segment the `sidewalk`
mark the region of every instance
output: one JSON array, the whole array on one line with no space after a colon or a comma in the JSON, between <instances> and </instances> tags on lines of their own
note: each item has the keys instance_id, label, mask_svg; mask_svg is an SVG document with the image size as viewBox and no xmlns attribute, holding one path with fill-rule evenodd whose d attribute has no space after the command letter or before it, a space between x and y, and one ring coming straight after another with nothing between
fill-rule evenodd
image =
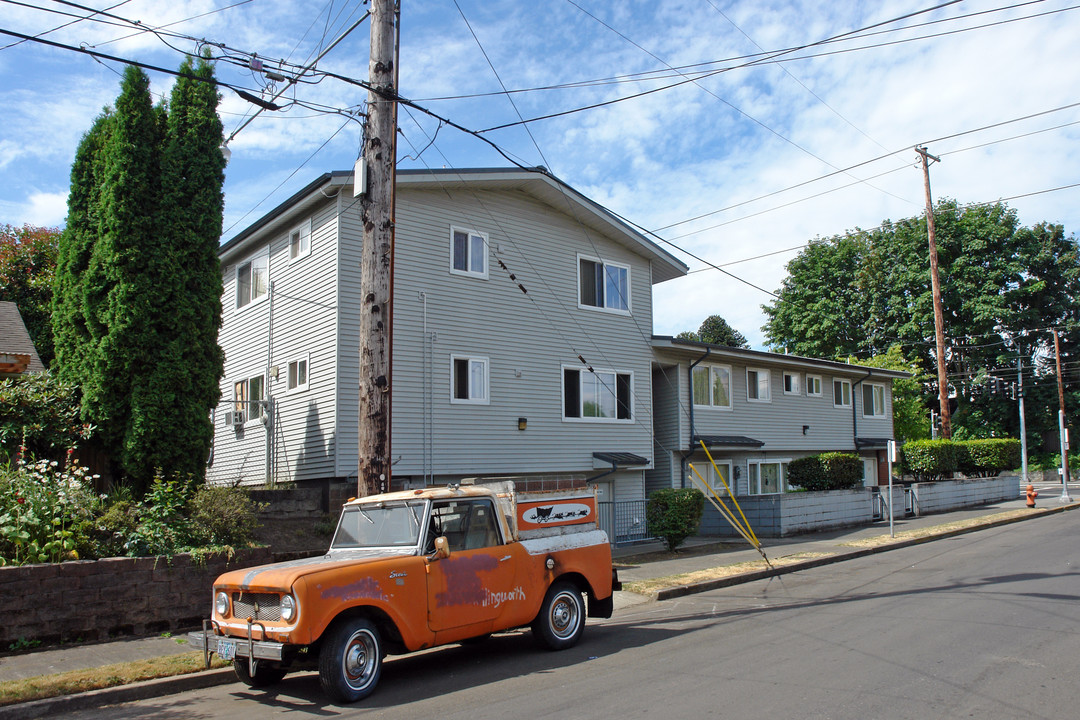
<instances>
[{"instance_id":1,"label":"sidewalk","mask_svg":"<svg viewBox=\"0 0 1080 720\"><path fill-rule=\"evenodd\" d=\"M888 519L867 526L779 539L763 539L763 547L770 560L778 566L773 570L753 570L690 584L674 576L761 560L760 554L741 539L690 538L673 558L660 541L618 548L613 553L622 583L660 580L657 590L647 596L623 591L616 594L616 612L621 608L800 570L922 542L1080 507L1080 502L1064 504L1048 494L1040 497L1038 507L1030 512L1021 499L922 517L894 519L894 529L899 542L871 547L852 546L848 544L889 535ZM57 648L0 657L0 682L22 679L193 652L180 635L173 637L150 637ZM16 705L0 706L0 720L38 717L74 709L106 705L234 681L232 669L222 669ZM958 530L939 527L950 523L978 521L982 517L986 522ZM902 539L905 532L934 529L929 537ZM1006 519L990 517L1010 512L1025 511Z\"/></svg>"}]
</instances>

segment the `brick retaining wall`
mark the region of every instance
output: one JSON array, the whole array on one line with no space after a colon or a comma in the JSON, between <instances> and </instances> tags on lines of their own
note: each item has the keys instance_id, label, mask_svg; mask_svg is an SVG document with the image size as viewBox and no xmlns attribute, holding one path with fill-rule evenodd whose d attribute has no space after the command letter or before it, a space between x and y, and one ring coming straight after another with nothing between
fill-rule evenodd
<instances>
[{"instance_id":1,"label":"brick retaining wall","mask_svg":"<svg viewBox=\"0 0 1080 720\"><path fill-rule=\"evenodd\" d=\"M168 558L121 558L9 567L0 567L0 605L5 610L0 625L0 649L22 638L46 642L102 640L114 636L152 634L196 626L209 614L212 602L211 589L213 580L225 570L268 563L274 558L269 547L240 550L230 562L223 554L207 557L196 562L187 553Z\"/></svg>"}]
</instances>

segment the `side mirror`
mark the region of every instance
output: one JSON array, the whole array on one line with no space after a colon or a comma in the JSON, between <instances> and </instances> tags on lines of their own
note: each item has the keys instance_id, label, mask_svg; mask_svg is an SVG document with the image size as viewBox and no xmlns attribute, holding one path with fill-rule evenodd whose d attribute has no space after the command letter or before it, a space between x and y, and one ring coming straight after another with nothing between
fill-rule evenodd
<instances>
[{"instance_id":1,"label":"side mirror","mask_svg":"<svg viewBox=\"0 0 1080 720\"><path fill-rule=\"evenodd\" d=\"M429 558L431 561L441 559L450 558L451 552L447 538L444 536L440 536L435 539L435 550Z\"/></svg>"}]
</instances>

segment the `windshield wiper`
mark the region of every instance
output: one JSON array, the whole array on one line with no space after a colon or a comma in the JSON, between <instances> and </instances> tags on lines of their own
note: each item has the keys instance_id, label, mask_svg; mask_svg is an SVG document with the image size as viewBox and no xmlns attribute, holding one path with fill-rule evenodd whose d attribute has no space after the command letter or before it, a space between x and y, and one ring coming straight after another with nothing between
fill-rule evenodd
<instances>
[{"instance_id":1,"label":"windshield wiper","mask_svg":"<svg viewBox=\"0 0 1080 720\"><path fill-rule=\"evenodd\" d=\"M371 524L375 524L373 520L365 513L361 506L357 506L357 510L362 516L365 519Z\"/></svg>"}]
</instances>

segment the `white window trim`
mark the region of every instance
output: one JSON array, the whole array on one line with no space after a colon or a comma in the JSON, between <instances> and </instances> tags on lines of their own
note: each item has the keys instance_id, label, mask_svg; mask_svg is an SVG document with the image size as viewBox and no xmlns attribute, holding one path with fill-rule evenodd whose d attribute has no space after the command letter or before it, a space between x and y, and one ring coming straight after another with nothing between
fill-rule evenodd
<instances>
[{"instance_id":1,"label":"white window trim","mask_svg":"<svg viewBox=\"0 0 1080 720\"><path fill-rule=\"evenodd\" d=\"M450 370L450 383L449 394L451 404L476 405L490 405L490 362L488 357L462 354L451 354L449 366ZM483 366L483 398L455 398L455 363L458 359L468 361L470 370L469 377L471 382L471 370L473 362L480 362ZM472 389L470 383L470 395Z\"/></svg>"},{"instance_id":2,"label":"white window trim","mask_svg":"<svg viewBox=\"0 0 1080 720\"><path fill-rule=\"evenodd\" d=\"M302 223L291 229L288 235L288 248L289 264L297 262L307 257L311 254L312 238L312 223L310 218ZM307 249L302 251L293 258L292 251L292 239L294 234L300 233L302 237L305 231L307 236Z\"/></svg>"},{"instance_id":3,"label":"white window trim","mask_svg":"<svg viewBox=\"0 0 1080 720\"><path fill-rule=\"evenodd\" d=\"M746 367L746 381L747 385L746 392L747 402L754 403L771 403L771 371L768 369L752 367ZM750 386L749 373L751 372L767 374L768 380L766 385L768 397L764 398L752 398L750 395Z\"/></svg>"},{"instance_id":4,"label":"white window trim","mask_svg":"<svg viewBox=\"0 0 1080 720\"><path fill-rule=\"evenodd\" d=\"M451 225L449 236L449 273L455 275L487 280L489 276L490 254L489 234L463 227ZM471 237L479 237L483 240L484 248L484 268L482 273L470 269L462 270L454 267L454 242L456 233L465 233L470 240L466 249L466 261L471 264Z\"/></svg>"},{"instance_id":5,"label":"white window trim","mask_svg":"<svg viewBox=\"0 0 1080 720\"><path fill-rule=\"evenodd\" d=\"M560 412L563 422L580 423L621 424L634 424L636 416L634 398L634 373L630 371L624 371L607 368L593 368L593 372L581 365L566 364L560 367L561 407ZM587 375L591 376L595 373L612 373L616 375L625 375L629 377L629 418L611 418L585 417L583 410L583 394L581 388L582 379ZM566 370L579 370L578 400L580 417L567 417L565 413L566 391ZM616 408L618 401L616 389Z\"/></svg>"},{"instance_id":6,"label":"white window trim","mask_svg":"<svg viewBox=\"0 0 1080 720\"><path fill-rule=\"evenodd\" d=\"M707 457L692 463L697 471L712 485L712 490L722 497L728 496L728 492L724 485L717 479L714 484L713 480L715 472ZM725 479L732 492L737 492L733 474L733 462L730 458L729 459L715 460L715 464L725 473ZM687 487L693 487L698 481L697 477L691 470Z\"/></svg>"},{"instance_id":7,"label":"white window trim","mask_svg":"<svg viewBox=\"0 0 1080 720\"><path fill-rule=\"evenodd\" d=\"M244 383L249 400L244 402L243 406L244 420L242 427L246 428L250 426L262 423L263 410L255 405L250 401L250 384L251 380L259 378L263 380L262 386L263 392L262 400L266 402L268 394L268 389L265 374L259 373L249 375L245 374L241 374L240 378L230 382L230 387L232 387L232 399L229 403L235 413L236 409L236 393L235 388L238 383Z\"/></svg>"},{"instance_id":8,"label":"white window trim","mask_svg":"<svg viewBox=\"0 0 1080 720\"><path fill-rule=\"evenodd\" d=\"M733 371L731 365L711 364L704 364L694 369L705 368L709 369L709 378L708 393L709 403L704 405L693 402L694 398L694 388L691 386L691 399L695 408L699 408L709 410L732 411L733 407L732 387L733 381ZM723 369L727 371L728 375L728 405L716 405L712 403L714 378L714 371L718 369Z\"/></svg>"},{"instance_id":9,"label":"white window trim","mask_svg":"<svg viewBox=\"0 0 1080 720\"><path fill-rule=\"evenodd\" d=\"M863 418L881 419L886 417L886 408L885 410L886 398L885 385L878 383L865 383L864 387L875 389L880 389L881 393L881 399L882 405L879 413L868 414L865 402L865 397L864 395L863 410ZM873 410L877 410L875 403L875 407L871 408Z\"/></svg>"},{"instance_id":10,"label":"white window trim","mask_svg":"<svg viewBox=\"0 0 1080 720\"><path fill-rule=\"evenodd\" d=\"M269 246L267 246L236 263L234 270L233 307L238 312L243 312L254 306L266 301L269 295L269 289L271 273L271 268ZM239 303L239 288L240 284L239 279L239 270L245 265L252 262L259 257L266 257L266 292L259 296L251 299L248 303L242 306Z\"/></svg>"},{"instance_id":11,"label":"white window trim","mask_svg":"<svg viewBox=\"0 0 1080 720\"><path fill-rule=\"evenodd\" d=\"M833 380L832 400L834 408L849 408L852 406L853 398L853 393L851 379L835 378ZM836 383L846 384L848 388L848 402L845 404L836 404L836 391L835 387Z\"/></svg>"},{"instance_id":12,"label":"white window trim","mask_svg":"<svg viewBox=\"0 0 1080 720\"><path fill-rule=\"evenodd\" d=\"M310 373L311 369L310 360L310 353L294 357L286 362L285 367L286 394L300 393L308 390L310 383ZM289 376L289 368L292 363L298 363L301 362L305 363L306 369L305 375L306 379L305 383L299 384L293 388L288 388Z\"/></svg>"},{"instance_id":13,"label":"white window trim","mask_svg":"<svg viewBox=\"0 0 1080 720\"><path fill-rule=\"evenodd\" d=\"M765 459L748 460L747 465L747 489L749 495L763 495L784 494L790 487L787 478L787 466L791 462L792 458L769 458ZM750 467L754 465L762 465L764 464L778 464L780 475L779 479L780 489L777 493L767 493L755 492L755 489L760 489L761 480L760 473L760 467L758 468L757 479L758 488L754 488L752 484L753 480L753 473L750 472Z\"/></svg>"},{"instance_id":14,"label":"white window trim","mask_svg":"<svg viewBox=\"0 0 1080 720\"><path fill-rule=\"evenodd\" d=\"M579 253L577 257L575 270L577 277L577 302L580 309L602 312L626 316L632 315L632 268L629 264L606 260L600 258ZM586 260L597 264L625 269L627 278L626 309L607 307L605 293L605 305L599 306L585 304L581 302L581 260Z\"/></svg>"},{"instance_id":15,"label":"white window trim","mask_svg":"<svg viewBox=\"0 0 1080 720\"><path fill-rule=\"evenodd\" d=\"M784 389L783 391L785 395L802 395L803 376L801 373L784 371L783 373L784 383ZM786 377L795 377L797 386L795 389L788 391L787 386Z\"/></svg>"},{"instance_id":16,"label":"white window trim","mask_svg":"<svg viewBox=\"0 0 1080 720\"><path fill-rule=\"evenodd\" d=\"M814 375L808 374L805 376L806 394L809 397L823 397L823 381L821 375ZM816 392L811 392L811 379L816 379L818 388Z\"/></svg>"}]
</instances>

